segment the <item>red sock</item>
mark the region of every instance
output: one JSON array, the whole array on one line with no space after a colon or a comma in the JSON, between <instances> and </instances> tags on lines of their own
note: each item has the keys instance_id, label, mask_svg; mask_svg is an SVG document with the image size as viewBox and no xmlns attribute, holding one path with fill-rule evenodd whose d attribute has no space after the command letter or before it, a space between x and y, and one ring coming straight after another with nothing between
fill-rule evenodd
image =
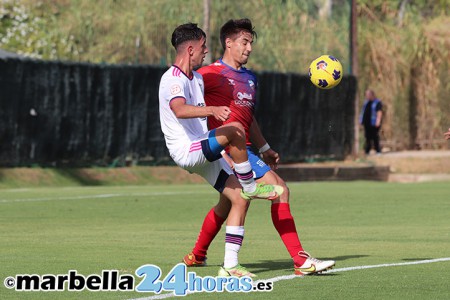
<instances>
[{"instance_id":1,"label":"red sock","mask_svg":"<svg viewBox=\"0 0 450 300\"><path fill-rule=\"evenodd\" d=\"M274 226L278 232L289 253L294 261L295 265L299 266L303 264L306 259L298 256L298 252L303 250L302 246L298 237L296 228L295 223L290 211L290 207L289 203L274 203L271 207L271 211L272 219Z\"/></svg>"},{"instance_id":2,"label":"red sock","mask_svg":"<svg viewBox=\"0 0 450 300\"><path fill-rule=\"evenodd\" d=\"M205 218L196 243L192 252L196 257L196 259L201 260L205 258L209 246L217 234L220 230L222 225L225 220L218 216L214 211L214 206L208 213Z\"/></svg>"}]
</instances>

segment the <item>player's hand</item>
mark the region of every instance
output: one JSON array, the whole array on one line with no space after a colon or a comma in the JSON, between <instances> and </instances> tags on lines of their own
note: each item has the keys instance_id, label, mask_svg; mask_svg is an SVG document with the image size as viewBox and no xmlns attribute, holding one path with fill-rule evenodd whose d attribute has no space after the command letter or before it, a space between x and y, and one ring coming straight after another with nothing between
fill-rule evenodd
<instances>
[{"instance_id":1,"label":"player's hand","mask_svg":"<svg viewBox=\"0 0 450 300\"><path fill-rule=\"evenodd\" d=\"M446 133L444 133L444 136L447 141L448 140L450 139L450 127Z\"/></svg>"},{"instance_id":2,"label":"player's hand","mask_svg":"<svg viewBox=\"0 0 450 300\"><path fill-rule=\"evenodd\" d=\"M273 170L276 170L278 167L279 159L280 161L279 154L272 149L269 149L261 154L262 158L267 165Z\"/></svg>"},{"instance_id":3,"label":"player's hand","mask_svg":"<svg viewBox=\"0 0 450 300\"><path fill-rule=\"evenodd\" d=\"M212 109L213 115L216 120L222 121L222 122L227 120L228 119L231 112L230 108L226 106L213 106Z\"/></svg>"}]
</instances>

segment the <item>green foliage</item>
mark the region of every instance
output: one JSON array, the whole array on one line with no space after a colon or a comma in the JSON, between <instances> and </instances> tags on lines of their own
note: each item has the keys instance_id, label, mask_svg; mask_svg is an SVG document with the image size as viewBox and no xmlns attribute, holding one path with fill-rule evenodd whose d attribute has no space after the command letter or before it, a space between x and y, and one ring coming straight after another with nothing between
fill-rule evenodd
<instances>
[{"instance_id":1,"label":"green foliage","mask_svg":"<svg viewBox=\"0 0 450 300\"><path fill-rule=\"evenodd\" d=\"M22 4L13 2L5 2L0 11L0 18L1 22L0 31L0 46L10 49L18 53L29 57L43 59L56 59L62 57L66 59L74 59L78 53L77 48L73 35L67 35L63 32L51 28L55 21L52 15L41 17L33 11Z\"/></svg>"},{"instance_id":2,"label":"green foliage","mask_svg":"<svg viewBox=\"0 0 450 300\"><path fill-rule=\"evenodd\" d=\"M386 116L383 127L383 140L388 140L395 149L413 148L418 144L422 147L446 147L442 142L442 131L450 125L449 85L448 81L450 32L449 0L357 0L359 59L359 96L369 86L375 89L386 105ZM49 0L45 1L18 0L3 1L0 7L0 48L37 58L112 63L135 63L169 65L175 56L170 41L170 36L175 26L187 22L203 23L203 1L161 0L104 0L100 1L82 0ZM339 58L344 67L344 74L349 72L349 28L350 0L334 0L330 17L323 17L318 13L327 0L308 1L294 0L230 0L226 1L211 1L210 36L211 44L210 51L214 59L220 58L222 51L219 41L219 28L227 19L248 17L253 21L258 37L248 66L256 70L305 73L311 61L320 55L329 53Z\"/></svg>"},{"instance_id":3,"label":"green foliage","mask_svg":"<svg viewBox=\"0 0 450 300\"><path fill-rule=\"evenodd\" d=\"M14 51L20 51L29 56L54 59L117 63L132 63L169 64L175 55L169 42L171 33L176 25L189 21L203 25L203 1L199 0L190 1L168 0L145 1L141 0L111 1L107 0L94 2L87 0L34 2L30 0L11 2L5 6L0 31L9 28L8 20L15 17L14 10L18 8L30 17L20 22L21 26L33 27L33 33L46 42L32 43L36 38L30 35L25 36L18 41L2 40L0 47ZM247 17L253 20L258 37L250 67L260 70L273 70L305 73L310 61L321 54L330 53L339 58L346 65L348 60L348 3L342 0L333 10L334 16L329 19L320 19L317 15L318 6L316 2L255 0L247 1L230 0L232 1L211 1L211 27L210 34L212 55L214 59L221 56L222 51L219 41L219 28L227 19ZM33 52L25 46L31 43ZM35 24L36 17L40 23Z\"/></svg>"},{"instance_id":4,"label":"green foliage","mask_svg":"<svg viewBox=\"0 0 450 300\"><path fill-rule=\"evenodd\" d=\"M450 65L450 18L441 11L434 17L414 13L415 6L408 7L408 11L401 25L397 21L397 10L392 6L387 6L386 1L373 1L370 6L362 3L359 7L359 53L360 69L359 84L360 96L368 86L375 90L385 104L385 118L383 124L383 138L391 142L389 146L394 149L429 148L442 148L446 145L442 137L443 130L449 127L450 119L450 109L445 95L449 93L449 86L447 78ZM380 12L380 7L384 7L385 13Z\"/></svg>"},{"instance_id":5,"label":"green foliage","mask_svg":"<svg viewBox=\"0 0 450 300\"><path fill-rule=\"evenodd\" d=\"M386 21L391 21L397 17L403 2L405 6L408 16L414 18L420 17L426 19L431 19L437 16L444 15L448 15L450 6L449 0L436 0L432 1L426 0L357 0L358 6L361 7L366 7L372 11L378 17Z\"/></svg>"}]
</instances>

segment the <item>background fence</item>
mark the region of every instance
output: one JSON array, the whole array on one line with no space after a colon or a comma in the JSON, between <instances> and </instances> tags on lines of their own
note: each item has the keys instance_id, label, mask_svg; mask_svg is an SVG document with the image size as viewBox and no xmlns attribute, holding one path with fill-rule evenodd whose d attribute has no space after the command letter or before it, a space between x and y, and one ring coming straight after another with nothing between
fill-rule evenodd
<instances>
[{"instance_id":1,"label":"background fence","mask_svg":"<svg viewBox=\"0 0 450 300\"><path fill-rule=\"evenodd\" d=\"M24 166L36 164L44 166L56 166L65 165L74 166L123 164L127 161L143 164L171 164L159 123L158 102L158 91L159 81L166 68L153 66L109 65L39 61L23 59L0 59L0 166ZM284 162L302 161L309 159L342 159L351 152L353 139L354 101L356 90L356 81L354 77L344 77L340 85L333 90L323 91L312 86L307 76L295 74L259 73L258 105L256 115L267 141L280 153Z\"/></svg>"}]
</instances>

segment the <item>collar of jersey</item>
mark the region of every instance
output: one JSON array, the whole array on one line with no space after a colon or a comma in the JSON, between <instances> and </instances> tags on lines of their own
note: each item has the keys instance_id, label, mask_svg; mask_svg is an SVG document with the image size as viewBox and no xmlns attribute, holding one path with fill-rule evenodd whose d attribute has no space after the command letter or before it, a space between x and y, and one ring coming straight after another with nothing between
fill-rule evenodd
<instances>
[{"instance_id":1,"label":"collar of jersey","mask_svg":"<svg viewBox=\"0 0 450 300\"><path fill-rule=\"evenodd\" d=\"M241 69L236 69L223 62L222 58L220 58L219 61L221 64L234 71L237 72L245 73L246 72L246 68L242 66Z\"/></svg>"},{"instance_id":2,"label":"collar of jersey","mask_svg":"<svg viewBox=\"0 0 450 300\"><path fill-rule=\"evenodd\" d=\"M186 76L189 80L192 80L194 76L192 72L192 76L190 78L186 73L185 74L183 70L180 69L182 68L180 68L174 64L172 66L180 70L180 72Z\"/></svg>"}]
</instances>

